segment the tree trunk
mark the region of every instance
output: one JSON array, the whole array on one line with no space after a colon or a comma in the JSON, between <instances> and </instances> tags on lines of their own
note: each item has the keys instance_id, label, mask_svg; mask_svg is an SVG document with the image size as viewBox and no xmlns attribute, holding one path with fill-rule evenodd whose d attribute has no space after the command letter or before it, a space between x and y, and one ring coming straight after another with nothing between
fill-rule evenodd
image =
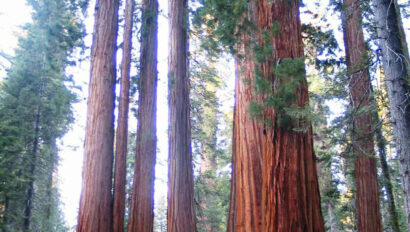
<instances>
[{"instance_id":1,"label":"tree trunk","mask_svg":"<svg viewBox=\"0 0 410 232\"><path fill-rule=\"evenodd\" d=\"M29 166L30 167L29 172L29 184L26 199L26 205L24 213L25 213L24 224L24 230L26 231L30 231L30 227L31 221L33 200L34 188L34 183L35 179L34 177L37 158L38 149L39 143L40 121L41 111L41 103L40 103L42 95L42 90L40 89L39 101L37 106L37 110L35 118L35 126L34 137L32 154L31 154Z\"/></svg>"},{"instance_id":2,"label":"tree trunk","mask_svg":"<svg viewBox=\"0 0 410 232\"><path fill-rule=\"evenodd\" d=\"M130 210L130 215L128 227L128 232L153 232L154 208L154 185L155 173L156 151L156 116L157 94L157 37L158 25L157 21L158 9L158 4L157 0L143 0L142 23L141 50L140 58L141 66L138 119L135 164L134 168L134 180Z\"/></svg>"},{"instance_id":3,"label":"tree trunk","mask_svg":"<svg viewBox=\"0 0 410 232\"><path fill-rule=\"evenodd\" d=\"M236 58L236 82L234 114L233 121L233 146L231 192L230 206L228 218L228 232L235 232L248 231L257 232L261 231L261 200L262 178L262 150L261 131L263 131L263 123L251 120L248 111L248 106L251 101L256 101L257 97L253 96L251 86L242 82L246 78L254 79L254 64L250 55L251 53L243 42L238 48L239 55L243 55L245 58ZM249 37L245 32L242 36L243 41L249 41Z\"/></svg>"},{"instance_id":4,"label":"tree trunk","mask_svg":"<svg viewBox=\"0 0 410 232\"><path fill-rule=\"evenodd\" d=\"M77 232L104 232L112 230L112 195L111 197L112 183L113 141L114 135L114 109L116 57L116 47L118 23L118 12L119 0L98 0L96 4L95 23L91 59L91 73L89 93L86 132L85 141L83 171L83 180L81 197L79 211Z\"/></svg>"},{"instance_id":5,"label":"tree trunk","mask_svg":"<svg viewBox=\"0 0 410 232\"><path fill-rule=\"evenodd\" d=\"M390 219L390 225L393 232L400 232L399 220L399 216L396 207L395 199L393 189L392 182L390 174L391 174L388 162L387 161L387 142L385 137L382 131L382 123L379 116L378 112L378 108L377 111L372 111L372 116L374 123L372 124L376 125L375 132L375 141L377 145L380 162L380 164L382 171L382 184L386 191L385 197L388 204L388 212ZM376 99L372 96L372 104L377 105ZM371 92L374 93L374 89L372 84L370 83Z\"/></svg>"},{"instance_id":6,"label":"tree trunk","mask_svg":"<svg viewBox=\"0 0 410 232\"><path fill-rule=\"evenodd\" d=\"M379 194L373 136L372 115L366 107L370 107L371 92L365 44L361 22L361 8L359 0L345 0L343 16L344 24L344 37L348 70L350 78L349 86L351 106L353 110L352 140L355 164L356 199L357 221L358 232L375 231L382 231L379 201Z\"/></svg>"},{"instance_id":7,"label":"tree trunk","mask_svg":"<svg viewBox=\"0 0 410 232\"><path fill-rule=\"evenodd\" d=\"M395 1L387 0L373 0L378 36L380 40L380 44L383 55L383 66L386 78L386 83L390 106L393 130L396 144L396 149L399 156L399 166L404 198L404 206L406 213L407 225L410 232L410 96L408 54L405 44L405 35L400 32L400 15L397 11L398 7Z\"/></svg>"},{"instance_id":8,"label":"tree trunk","mask_svg":"<svg viewBox=\"0 0 410 232\"><path fill-rule=\"evenodd\" d=\"M124 226L125 200L126 194L125 192L126 178L127 142L128 134L128 119L129 103L130 71L132 44L133 17L134 11L134 0L127 0L125 7L125 27L124 32L123 53L121 71L120 99L119 106L119 114L117 124L116 146L115 159L114 195L113 210L113 232L124 232Z\"/></svg>"},{"instance_id":9,"label":"tree trunk","mask_svg":"<svg viewBox=\"0 0 410 232\"><path fill-rule=\"evenodd\" d=\"M188 15L187 0L168 0L170 17L169 22L170 33L169 56L169 72L168 76L169 96L169 161L168 216L167 232L196 232L196 222L194 205L193 176L191 146L190 117L189 83L187 54L188 50L187 32L188 26Z\"/></svg>"},{"instance_id":10,"label":"tree trunk","mask_svg":"<svg viewBox=\"0 0 410 232\"><path fill-rule=\"evenodd\" d=\"M45 208L46 217L45 217L48 222L50 222L52 215L53 212L51 211L53 210L52 205L53 207L52 202L55 199L51 198L53 197L53 172L51 172L48 174L47 185L46 196L49 201ZM53 169L54 171L54 168Z\"/></svg>"},{"instance_id":11,"label":"tree trunk","mask_svg":"<svg viewBox=\"0 0 410 232\"><path fill-rule=\"evenodd\" d=\"M303 56L303 51L299 13L299 1L277 1L259 0L250 2L248 14L257 19L251 19L257 26L257 37L258 45L273 48L271 58L257 64L247 43L252 40L246 32L242 34L242 42L239 46L237 60L236 101L234 114L233 157L233 167L230 210L229 214L228 231L324 231L324 227L321 212L319 191L311 127L309 122L305 132L298 132L281 127L278 121L278 112L271 107L265 107L261 119L250 117L248 110L249 104L254 101L264 104L266 97L254 94L254 80L258 69L269 82L272 90L276 92L274 66L285 58L295 59ZM296 99L294 103L300 107L304 107L308 100L307 84L304 75L295 92ZM263 37L263 33L272 31L280 29L275 35L271 35L267 42ZM294 81L290 78L282 81ZM248 79L252 84L246 83Z\"/></svg>"},{"instance_id":12,"label":"tree trunk","mask_svg":"<svg viewBox=\"0 0 410 232\"><path fill-rule=\"evenodd\" d=\"M198 226L201 226L202 232L214 232L218 231L218 226L212 220L212 216L220 217L217 215L209 215L209 211L215 210L215 205L210 202L210 198L216 197L215 194L217 194L216 178L218 178L216 175L217 162L216 159L216 145L217 115L215 110L209 107L205 106L204 113L208 116L205 116L207 121L201 121L203 129L201 131L205 133L206 138L201 141L201 149L200 153L201 163L199 169L199 181L203 186L207 186L205 191L200 191L197 196L196 202L199 206L199 210L203 213L198 215ZM210 112L211 110L212 115L205 113L206 111ZM213 123L206 126L208 122ZM215 92L211 93L215 95ZM212 106L216 108L216 105Z\"/></svg>"},{"instance_id":13,"label":"tree trunk","mask_svg":"<svg viewBox=\"0 0 410 232\"><path fill-rule=\"evenodd\" d=\"M388 211L390 219L390 225L393 232L400 232L399 220L395 204L395 199L393 191L393 188L391 180L389 166L386 158L387 154L386 147L386 141L384 136L382 132L382 126L377 112L374 112L373 115L374 124L378 127L375 129L376 139L381 166L383 179L383 183L385 190L386 188L386 193L385 197L388 204Z\"/></svg>"}]
</instances>

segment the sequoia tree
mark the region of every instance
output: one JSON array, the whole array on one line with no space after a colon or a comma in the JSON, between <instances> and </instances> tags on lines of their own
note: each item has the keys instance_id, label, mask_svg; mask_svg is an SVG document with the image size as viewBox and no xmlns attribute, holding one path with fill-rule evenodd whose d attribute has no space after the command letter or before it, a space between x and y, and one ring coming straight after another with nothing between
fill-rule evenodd
<instances>
[{"instance_id":1,"label":"sequoia tree","mask_svg":"<svg viewBox=\"0 0 410 232\"><path fill-rule=\"evenodd\" d=\"M169 69L168 73L169 103L169 169L168 199L167 232L183 232L187 231L196 232L196 222L194 206L193 176L191 146L190 115L189 85L187 56L188 50L188 38L187 33L188 17L187 0L168 0L170 17L169 20L170 36L168 64Z\"/></svg>"},{"instance_id":2,"label":"sequoia tree","mask_svg":"<svg viewBox=\"0 0 410 232\"><path fill-rule=\"evenodd\" d=\"M100 0L96 2L95 23L91 53L91 69L85 142L83 170L83 180L81 197L79 211L77 231L82 232L100 231L103 232L112 230L112 173L114 129L114 108L116 61L116 47L118 23L118 14L119 0Z\"/></svg>"},{"instance_id":3,"label":"sequoia tree","mask_svg":"<svg viewBox=\"0 0 410 232\"><path fill-rule=\"evenodd\" d=\"M125 199L126 171L127 146L128 130L128 118L129 104L130 72L131 59L132 41L133 16L134 12L134 0L127 0L125 4L125 27L124 32L123 53L121 69L121 81L120 92L119 113L117 123L116 145L115 158L114 194L113 211L113 232L124 232L124 226Z\"/></svg>"},{"instance_id":4,"label":"sequoia tree","mask_svg":"<svg viewBox=\"0 0 410 232\"><path fill-rule=\"evenodd\" d=\"M379 192L377 178L376 159L374 149L372 115L366 107L369 108L371 104L371 91L370 86L369 73L366 56L366 50L361 23L361 7L358 0L345 0L343 13L344 27L344 39L345 43L347 67L348 67L350 99L353 114L352 125L352 141L354 156L356 191L357 226L359 231L381 231L381 219L379 201Z\"/></svg>"},{"instance_id":5,"label":"sequoia tree","mask_svg":"<svg viewBox=\"0 0 410 232\"><path fill-rule=\"evenodd\" d=\"M134 181L133 185L128 228L128 232L153 232L154 208L154 184L155 172L156 150L156 116L157 94L157 37L158 25L157 21L158 9L158 4L157 0L143 0L142 7L141 53L140 56L140 84L139 97L138 120L134 174Z\"/></svg>"},{"instance_id":6,"label":"sequoia tree","mask_svg":"<svg viewBox=\"0 0 410 232\"><path fill-rule=\"evenodd\" d=\"M305 77L299 8L300 0L283 1L254 0L249 2L247 15L251 18L243 18L241 24L248 22L256 28L250 33L239 28L240 37L237 46L236 65L237 73L235 98L233 148L233 168L228 231L324 231L321 209L311 125L307 117L308 97L307 85Z\"/></svg>"},{"instance_id":7,"label":"sequoia tree","mask_svg":"<svg viewBox=\"0 0 410 232\"><path fill-rule=\"evenodd\" d=\"M396 1L384 0L373 0L378 35L383 57L383 67L386 78L385 82L387 87L388 96L390 104L390 111L394 136L396 144L396 149L399 156L399 163L400 173L403 191L404 202L404 206L406 213L407 225L410 232L410 106L410 96L409 71L410 69L408 52L404 33L401 28L401 24L399 8Z\"/></svg>"}]
</instances>

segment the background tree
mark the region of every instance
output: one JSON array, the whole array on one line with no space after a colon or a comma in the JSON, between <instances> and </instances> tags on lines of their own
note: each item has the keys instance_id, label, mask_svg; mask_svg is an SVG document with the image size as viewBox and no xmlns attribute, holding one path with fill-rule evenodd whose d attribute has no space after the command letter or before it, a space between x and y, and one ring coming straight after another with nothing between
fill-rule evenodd
<instances>
[{"instance_id":1,"label":"background tree","mask_svg":"<svg viewBox=\"0 0 410 232\"><path fill-rule=\"evenodd\" d=\"M72 119L71 103L75 100L75 96L68 87L70 79L65 73L65 68L74 62L69 58L74 49L82 44L83 29L79 11L82 6L82 2L40 0L42 1L28 1L33 10L33 22L25 26L26 36L19 38L19 46L12 60L12 65L0 90L0 130L2 135L0 151L0 171L2 179L0 190L0 204L4 206L1 211L1 228L6 231L47 231L64 230L63 220L60 213L58 195L55 185L55 173L58 161L57 139L61 138L67 131Z\"/></svg>"},{"instance_id":2,"label":"background tree","mask_svg":"<svg viewBox=\"0 0 410 232\"><path fill-rule=\"evenodd\" d=\"M326 231L351 231L344 225L349 211L344 209L341 200L344 194L339 188L343 185L343 180L344 176L341 168L342 160L338 154L337 144L332 139L334 135L338 131L333 128L331 122L332 113L329 102L338 98L337 91L341 88L336 85L334 87L331 78L340 67L341 62L338 54L340 50L331 23L331 14L335 14L331 10L327 9L327 5L319 4L319 1L314 1L301 8L301 13L305 17L302 21L302 33L306 58L306 65L307 79L309 88L310 108L313 114L312 121L314 145L315 153L318 159L317 165L323 217L324 217Z\"/></svg>"},{"instance_id":3,"label":"background tree","mask_svg":"<svg viewBox=\"0 0 410 232\"><path fill-rule=\"evenodd\" d=\"M377 146L381 169L382 169L382 178L381 182L385 189L385 197L388 205L389 223L393 231L400 231L399 222L399 216L397 211L395 198L393 190L393 186L391 176L391 169L389 166L387 159L387 141L383 133L380 117L377 111L378 111L377 103L374 97L371 100L374 105L377 109L372 111L372 118L374 122L375 130L374 128L375 134L375 139ZM370 82L370 87L371 93L374 93L373 86Z\"/></svg>"},{"instance_id":4,"label":"background tree","mask_svg":"<svg viewBox=\"0 0 410 232\"><path fill-rule=\"evenodd\" d=\"M130 78L131 55L132 47L132 37L134 9L135 4L134 0L127 0L125 4L125 27L124 31L123 54L121 69L120 103L119 104L119 113L117 125L115 160L114 192L113 211L113 232L124 232L124 224L125 202L126 194L125 190L126 184L126 169L127 153L128 131L128 122L129 100Z\"/></svg>"},{"instance_id":5,"label":"background tree","mask_svg":"<svg viewBox=\"0 0 410 232\"><path fill-rule=\"evenodd\" d=\"M226 227L229 199L230 174L227 168L229 164L231 155L231 147L232 129L231 124L233 119L228 117L232 112L228 109L224 108L222 104L224 99L223 94L226 84L222 78L227 76L223 76L222 70L230 69L230 66L224 66L222 62L208 56L205 51L196 46L199 42L194 34L191 40L194 48L191 51L192 56L190 64L191 98L191 103L192 141L194 162L197 171L195 177L195 196L198 230L206 232L226 231ZM225 67L220 70L216 67Z\"/></svg>"},{"instance_id":6,"label":"background tree","mask_svg":"<svg viewBox=\"0 0 410 232\"><path fill-rule=\"evenodd\" d=\"M140 64L139 105L137 117L138 121L134 176L134 180L130 210L130 218L128 228L128 232L136 231L149 232L153 231L154 221L154 185L155 173L156 151L156 127L157 89L157 39L158 23L157 19L158 15L158 2L155 0L143 0L142 7L141 44Z\"/></svg>"},{"instance_id":7,"label":"background tree","mask_svg":"<svg viewBox=\"0 0 410 232\"><path fill-rule=\"evenodd\" d=\"M356 188L356 199L357 221L358 231L381 231L381 219L379 201L379 192L377 180L377 173L374 149L374 136L372 114L368 111L371 104L371 95L369 71L365 43L363 35L363 30L361 26L361 6L357 0L347 0L343 2L344 6L343 15L344 25L344 36L349 82L350 99L352 111L352 123L351 127L353 152L354 152L354 165Z\"/></svg>"}]
</instances>

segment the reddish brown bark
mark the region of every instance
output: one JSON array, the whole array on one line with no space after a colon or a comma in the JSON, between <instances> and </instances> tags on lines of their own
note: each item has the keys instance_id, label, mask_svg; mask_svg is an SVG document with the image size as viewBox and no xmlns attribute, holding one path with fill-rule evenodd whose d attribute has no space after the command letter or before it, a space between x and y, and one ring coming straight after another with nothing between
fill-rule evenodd
<instances>
[{"instance_id":1,"label":"reddish brown bark","mask_svg":"<svg viewBox=\"0 0 410 232\"><path fill-rule=\"evenodd\" d=\"M193 176L191 146L190 117L189 84L187 54L188 47L187 34L188 17L187 0L168 0L170 13L169 24L170 28L169 65L168 83L169 87L169 170L167 232L196 232L196 222L194 206L193 189Z\"/></svg>"},{"instance_id":2,"label":"reddish brown bark","mask_svg":"<svg viewBox=\"0 0 410 232\"><path fill-rule=\"evenodd\" d=\"M117 124L116 144L115 163L114 190L113 215L113 232L124 232L124 226L125 200L126 194L125 192L126 178L127 142L128 134L128 120L129 102L130 72L132 41L133 15L134 11L134 0L127 0L125 7L125 27L124 32L123 53L121 71L120 99L119 106L119 114Z\"/></svg>"},{"instance_id":3,"label":"reddish brown bark","mask_svg":"<svg viewBox=\"0 0 410 232\"><path fill-rule=\"evenodd\" d=\"M236 59L236 70L237 74L235 95L236 102L234 112L233 152L232 169L231 195L228 227L228 231L251 231L256 232L261 231L261 205L262 173L262 142L261 131L263 131L263 123L255 120L251 120L248 111L248 106L251 101L256 101L257 97L253 96L252 91L252 86L247 84L243 83L244 78L254 79L254 64L251 57L247 56L243 59ZM245 51L245 47L241 46L241 51ZM251 54L245 52L241 54ZM245 35L244 39L248 39Z\"/></svg>"},{"instance_id":4,"label":"reddish brown bark","mask_svg":"<svg viewBox=\"0 0 410 232\"><path fill-rule=\"evenodd\" d=\"M112 199L111 195L112 183L113 144L114 132L114 121L113 112L114 108L115 74L115 63L118 16L118 0L98 0L96 6L95 23L91 59L91 72L88 103L87 119L84 154L82 191L79 210L77 231L80 232L107 232L112 230Z\"/></svg>"},{"instance_id":5,"label":"reddish brown bark","mask_svg":"<svg viewBox=\"0 0 410 232\"><path fill-rule=\"evenodd\" d=\"M255 76L255 68L261 69L264 77L269 79L272 86L275 80L274 71L275 63L269 60L256 65L246 41L247 33L244 33L241 45L238 50L240 55L245 55L245 59L237 59L236 101L234 115L234 133L233 168L231 194L231 202L228 225L229 231L324 231L323 219L321 214L319 190L317 178L315 158L313 147L312 131L309 124L306 132L296 132L292 130L282 128L277 122L277 112L269 107L265 108L262 119L251 119L248 110L249 102L254 101L264 104L264 97L253 92L253 84L245 83L245 79L252 83ZM280 32L271 38L270 44L274 49L272 53L273 60L280 60L286 58L298 58L303 56L303 51L301 35L301 26L299 18L299 0L283 1L254 0L250 2L249 15L253 15L257 20L251 19L257 26L256 36L259 45L265 46L261 36L263 31L271 31L274 23L280 24ZM299 85L295 93L297 97L294 103L302 108L308 101L307 83L304 79ZM272 121L273 125L263 125L266 119Z\"/></svg>"},{"instance_id":6,"label":"reddish brown bark","mask_svg":"<svg viewBox=\"0 0 410 232\"><path fill-rule=\"evenodd\" d=\"M132 193L129 223L128 226L128 232L149 232L153 231L154 207L154 184L155 172L156 150L156 119L157 85L157 34L158 26L157 22L158 8L158 2L155 0L143 0L142 24L141 45L141 52L140 56L141 66L138 119L135 164L134 169L134 181Z\"/></svg>"},{"instance_id":7,"label":"reddish brown bark","mask_svg":"<svg viewBox=\"0 0 410 232\"><path fill-rule=\"evenodd\" d=\"M362 108L370 106L370 94L369 71L367 66L365 42L361 25L361 19L360 2L357 0L345 0L343 16L344 22L344 35L347 65L350 77L349 85L351 105L354 110L352 130L352 135L353 151L355 155L356 206L357 214L357 225L358 231L381 231L381 218L379 206L379 193L377 181L377 175L372 126L372 116L370 112L359 112Z\"/></svg>"}]
</instances>

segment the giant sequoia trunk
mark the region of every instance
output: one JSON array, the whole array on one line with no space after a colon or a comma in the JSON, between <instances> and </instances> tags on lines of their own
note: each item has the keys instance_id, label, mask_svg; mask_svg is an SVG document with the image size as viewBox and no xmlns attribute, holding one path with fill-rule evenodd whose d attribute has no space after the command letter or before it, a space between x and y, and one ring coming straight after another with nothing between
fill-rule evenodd
<instances>
[{"instance_id":1,"label":"giant sequoia trunk","mask_svg":"<svg viewBox=\"0 0 410 232\"><path fill-rule=\"evenodd\" d=\"M276 109L272 107L264 107L261 117L251 118L247 109L252 102L257 102L262 105L266 105L267 96L254 93L255 83L258 73L262 73L264 79L270 83L270 88L274 95L278 85L294 81L291 76L287 79L279 80L275 74L275 69L286 57L293 60L303 57L303 52L298 0L282 1L255 0L249 2L250 19L257 27L255 34L244 32L238 49L237 62L236 98L234 117L233 154L233 168L231 192L231 201L228 226L228 231L324 231L316 169L311 126L308 121L305 131L298 132L280 125L279 120L280 109ZM304 75L292 94L294 98L293 104L303 108L308 102L307 84ZM272 48L270 58L261 62L257 62L248 42L256 39L259 47ZM268 32L272 32L268 40L264 35ZM302 124L303 119L299 119L294 125Z\"/></svg>"},{"instance_id":2,"label":"giant sequoia trunk","mask_svg":"<svg viewBox=\"0 0 410 232\"><path fill-rule=\"evenodd\" d=\"M190 113L189 88L187 53L188 52L187 33L188 17L187 0L168 0L170 17L169 20L170 31L169 56L169 72L168 77L169 97L169 172L167 230L169 232L196 232L196 223L194 206L192 157L191 152Z\"/></svg>"},{"instance_id":3,"label":"giant sequoia trunk","mask_svg":"<svg viewBox=\"0 0 410 232\"><path fill-rule=\"evenodd\" d=\"M373 0L378 35L380 39L380 44L383 55L383 66L386 78L386 83L390 106L393 130L396 143L396 147L399 157L399 165L403 191L404 201L404 207L406 211L407 226L410 232L410 105L409 65L408 64L409 60L407 48L405 42L405 36L400 27L400 15L397 10L398 8L396 1L384 0Z\"/></svg>"},{"instance_id":4,"label":"giant sequoia trunk","mask_svg":"<svg viewBox=\"0 0 410 232\"><path fill-rule=\"evenodd\" d=\"M112 199L111 195L112 183L113 142L114 134L114 117L113 112L114 108L115 76L115 64L116 46L119 0L98 0L96 7L94 32L91 59L91 73L89 93L86 132L85 141L83 171L83 180L81 197L79 211L77 232L104 232L112 230Z\"/></svg>"},{"instance_id":5,"label":"giant sequoia trunk","mask_svg":"<svg viewBox=\"0 0 410 232\"><path fill-rule=\"evenodd\" d=\"M128 232L149 232L153 231L154 207L154 185L156 153L156 118L157 84L157 34L158 26L157 22L158 8L158 4L157 0L143 0L141 47L141 55L140 60L141 64L140 87L136 149L134 172L134 179L128 228Z\"/></svg>"},{"instance_id":6,"label":"giant sequoia trunk","mask_svg":"<svg viewBox=\"0 0 410 232\"><path fill-rule=\"evenodd\" d=\"M115 163L114 191L113 214L113 232L124 232L124 227L125 198L126 196L125 190L126 180L126 169L127 149L128 127L129 96L130 79L130 66L131 62L132 40L133 19L134 7L134 0L127 0L125 7L125 27L124 32L123 53L121 71L120 101L119 104L119 114L117 124Z\"/></svg>"},{"instance_id":7,"label":"giant sequoia trunk","mask_svg":"<svg viewBox=\"0 0 410 232\"><path fill-rule=\"evenodd\" d=\"M343 16L344 22L344 37L348 70L350 78L349 86L351 106L353 110L352 140L355 162L356 201L357 221L358 231L381 231L381 219L379 203L379 192L377 180L377 173L373 139L372 116L370 112L363 112L363 109L370 106L370 96L371 92L369 80L369 71L367 65L365 42L363 36L363 32L361 24L361 19L360 2L357 0L345 0Z\"/></svg>"}]
</instances>

